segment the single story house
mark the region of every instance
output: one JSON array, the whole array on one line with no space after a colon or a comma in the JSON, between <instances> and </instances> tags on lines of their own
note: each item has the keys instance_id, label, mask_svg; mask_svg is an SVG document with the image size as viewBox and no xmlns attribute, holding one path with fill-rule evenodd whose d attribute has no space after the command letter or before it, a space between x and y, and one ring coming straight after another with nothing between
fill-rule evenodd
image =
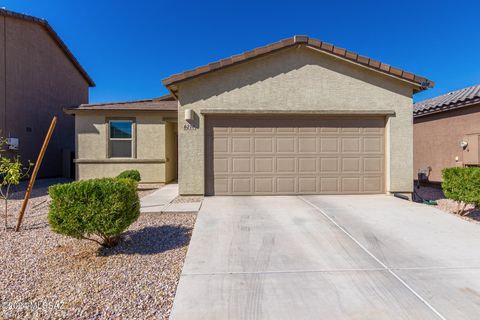
<instances>
[{"instance_id":1,"label":"single story house","mask_svg":"<svg viewBox=\"0 0 480 320\"><path fill-rule=\"evenodd\" d=\"M76 118L78 179L82 179L116 174L125 168L138 168L146 182L167 182L178 177L180 195L255 195L412 193L413 133L412 95L433 86L433 82L425 78L364 56L306 36L295 36L290 38L166 78L162 82L172 94L166 97L150 100L97 105L85 105L69 110ZM175 151L178 142L178 161Z\"/></svg>"},{"instance_id":2,"label":"single story house","mask_svg":"<svg viewBox=\"0 0 480 320\"><path fill-rule=\"evenodd\" d=\"M444 167L480 166L479 156L480 118L480 85L475 85L419 102L414 104L414 177L417 178L416 171L420 169L431 167L429 180L435 183L442 182L441 172Z\"/></svg>"},{"instance_id":3,"label":"single story house","mask_svg":"<svg viewBox=\"0 0 480 320\"><path fill-rule=\"evenodd\" d=\"M75 114L76 150L76 170L78 179L86 179L110 176L115 176L123 170L136 169L140 171L143 182L148 183L168 182L177 179L177 107L177 102L173 96L168 95L154 99L94 104L85 104L78 107L66 109L66 113Z\"/></svg>"}]
</instances>

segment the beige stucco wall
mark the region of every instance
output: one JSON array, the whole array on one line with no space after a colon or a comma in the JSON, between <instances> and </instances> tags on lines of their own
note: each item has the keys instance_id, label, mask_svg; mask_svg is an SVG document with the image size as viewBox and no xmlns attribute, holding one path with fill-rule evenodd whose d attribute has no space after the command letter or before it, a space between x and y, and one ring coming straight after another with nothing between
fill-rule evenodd
<instances>
[{"instance_id":1,"label":"beige stucco wall","mask_svg":"<svg viewBox=\"0 0 480 320\"><path fill-rule=\"evenodd\" d=\"M40 169L39 177L62 176L62 155L74 151L74 121L72 117L63 113L63 108L75 106L88 102L88 84L86 80L44 28L40 24L15 18L1 16L0 21L0 128L3 135L19 138L20 147L19 151L13 153L19 155L25 160L35 161L53 116L58 116L57 124Z\"/></svg>"},{"instance_id":2,"label":"beige stucco wall","mask_svg":"<svg viewBox=\"0 0 480 320\"><path fill-rule=\"evenodd\" d=\"M179 186L181 194L204 194L204 116L201 110L238 110L255 112L260 110L289 112L302 111L316 111L353 113L370 110L394 111L395 114L387 118L386 133L387 144L386 149L386 186L388 192L412 192L412 159L413 155L412 136L412 85L379 73L304 47L297 47L282 51L235 66L219 70L178 84L179 110ZM193 109L198 119L198 128L194 130L185 130L184 109Z\"/></svg>"},{"instance_id":3,"label":"beige stucco wall","mask_svg":"<svg viewBox=\"0 0 480 320\"><path fill-rule=\"evenodd\" d=\"M108 111L77 111L75 117L77 179L84 179L115 176L123 170L136 169L140 171L142 178L142 182L151 183L166 182L166 167L165 163L167 158L166 147L167 130L164 118L176 117L176 113L144 112L140 111L134 112ZM136 159L108 159L107 121L111 118L135 118L135 131L134 136Z\"/></svg>"}]
</instances>

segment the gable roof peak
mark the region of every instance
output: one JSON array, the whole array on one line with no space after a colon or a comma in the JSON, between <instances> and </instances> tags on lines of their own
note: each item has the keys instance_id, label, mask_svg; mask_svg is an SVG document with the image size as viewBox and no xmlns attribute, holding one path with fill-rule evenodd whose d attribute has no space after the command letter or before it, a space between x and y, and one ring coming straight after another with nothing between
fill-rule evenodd
<instances>
[{"instance_id":1,"label":"gable roof peak","mask_svg":"<svg viewBox=\"0 0 480 320\"><path fill-rule=\"evenodd\" d=\"M168 87L179 82L208 73L223 68L250 60L279 50L297 45L303 45L340 58L367 68L413 84L418 87L417 91L421 91L430 88L434 87L434 82L424 77L403 70L359 54L320 40L309 37L305 35L295 35L295 36L281 40L277 42L220 60L197 68L173 75L162 80L163 84Z\"/></svg>"},{"instance_id":2,"label":"gable roof peak","mask_svg":"<svg viewBox=\"0 0 480 320\"><path fill-rule=\"evenodd\" d=\"M87 82L90 87L95 87L95 83L82 66L60 37L54 30L50 25L47 20L29 15L8 10L3 6L0 10L0 16L10 17L32 22L38 24L43 27L52 38L55 42L62 50L67 57L84 78Z\"/></svg>"}]
</instances>

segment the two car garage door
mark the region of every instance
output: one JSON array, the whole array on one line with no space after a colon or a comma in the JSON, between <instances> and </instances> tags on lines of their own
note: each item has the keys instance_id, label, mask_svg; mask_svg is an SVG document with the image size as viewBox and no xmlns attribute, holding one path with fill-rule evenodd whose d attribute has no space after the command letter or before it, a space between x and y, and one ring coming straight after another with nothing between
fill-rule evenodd
<instances>
[{"instance_id":1,"label":"two car garage door","mask_svg":"<svg viewBox=\"0 0 480 320\"><path fill-rule=\"evenodd\" d=\"M372 194L384 192L384 143L385 119L381 117L318 117L314 116L276 117L257 116L253 117L207 116L206 123L206 195L283 195L306 194Z\"/></svg>"}]
</instances>

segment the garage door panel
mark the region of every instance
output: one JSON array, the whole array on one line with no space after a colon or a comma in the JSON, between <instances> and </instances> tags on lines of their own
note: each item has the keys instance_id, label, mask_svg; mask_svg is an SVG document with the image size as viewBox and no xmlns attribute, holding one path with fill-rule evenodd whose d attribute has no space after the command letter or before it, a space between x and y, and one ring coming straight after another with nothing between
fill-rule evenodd
<instances>
[{"instance_id":1,"label":"garage door panel","mask_svg":"<svg viewBox=\"0 0 480 320\"><path fill-rule=\"evenodd\" d=\"M260 177L258 178L254 178L254 191L255 193L266 194L272 194L275 192L274 183L274 177Z\"/></svg>"},{"instance_id":2,"label":"garage door panel","mask_svg":"<svg viewBox=\"0 0 480 320\"><path fill-rule=\"evenodd\" d=\"M340 192L339 183L340 185L339 177L321 177L320 180L320 192L328 194L329 193L338 193Z\"/></svg>"},{"instance_id":3,"label":"garage door panel","mask_svg":"<svg viewBox=\"0 0 480 320\"><path fill-rule=\"evenodd\" d=\"M232 186L232 193L235 194L235 193L242 194L248 194L252 193L252 178L248 177L233 177L231 178Z\"/></svg>"},{"instance_id":4,"label":"garage door panel","mask_svg":"<svg viewBox=\"0 0 480 320\"><path fill-rule=\"evenodd\" d=\"M320 146L319 151L322 153L326 153L330 152L332 153L336 153L339 151L339 147L340 143L339 138L335 137L321 137L320 140Z\"/></svg>"},{"instance_id":5,"label":"garage door panel","mask_svg":"<svg viewBox=\"0 0 480 320\"><path fill-rule=\"evenodd\" d=\"M298 193L307 194L313 194L317 193L317 179L314 177L299 177L298 180Z\"/></svg>"},{"instance_id":6,"label":"garage door panel","mask_svg":"<svg viewBox=\"0 0 480 320\"><path fill-rule=\"evenodd\" d=\"M341 139L341 146L342 144L341 151L344 153L359 153L361 149L361 138L359 137L346 137Z\"/></svg>"},{"instance_id":7,"label":"garage door panel","mask_svg":"<svg viewBox=\"0 0 480 320\"><path fill-rule=\"evenodd\" d=\"M253 129L254 130L253 128L243 127L234 127L230 129L231 133L235 134L240 133L252 133Z\"/></svg>"},{"instance_id":8,"label":"garage door panel","mask_svg":"<svg viewBox=\"0 0 480 320\"><path fill-rule=\"evenodd\" d=\"M379 118L357 119L349 119L302 117L291 119L280 119L263 117L255 118L232 118L217 116L207 117L206 134L206 194L228 195L323 194L347 194L384 193L384 119Z\"/></svg>"},{"instance_id":9,"label":"garage door panel","mask_svg":"<svg viewBox=\"0 0 480 320\"><path fill-rule=\"evenodd\" d=\"M277 128L276 129L276 133L281 134L287 134L294 133L296 132L296 128L290 127L279 127Z\"/></svg>"},{"instance_id":10,"label":"garage door panel","mask_svg":"<svg viewBox=\"0 0 480 320\"><path fill-rule=\"evenodd\" d=\"M344 127L346 128L341 128L341 132L344 133L360 133L362 129L363 128L353 127Z\"/></svg>"},{"instance_id":11,"label":"garage door panel","mask_svg":"<svg viewBox=\"0 0 480 320\"><path fill-rule=\"evenodd\" d=\"M295 147L297 138L296 140L294 137L277 137L276 140L276 152L279 153L292 153L296 152L296 148Z\"/></svg>"},{"instance_id":12,"label":"garage door panel","mask_svg":"<svg viewBox=\"0 0 480 320\"><path fill-rule=\"evenodd\" d=\"M340 128L336 127L322 127L321 129L320 127L320 132L323 133L338 134L340 132Z\"/></svg>"},{"instance_id":13,"label":"garage door panel","mask_svg":"<svg viewBox=\"0 0 480 320\"><path fill-rule=\"evenodd\" d=\"M361 158L344 158L340 161L342 161L342 169L341 167L342 172L347 173L360 173L362 169L361 162Z\"/></svg>"},{"instance_id":14,"label":"garage door panel","mask_svg":"<svg viewBox=\"0 0 480 320\"><path fill-rule=\"evenodd\" d=\"M365 177L364 178L363 184L363 189L367 192L377 193L381 193L383 190L383 176L367 176Z\"/></svg>"},{"instance_id":15,"label":"garage door panel","mask_svg":"<svg viewBox=\"0 0 480 320\"><path fill-rule=\"evenodd\" d=\"M290 173L295 174L297 170L296 167L296 158L294 157L278 157L276 163L276 172L279 173Z\"/></svg>"},{"instance_id":16,"label":"garage door panel","mask_svg":"<svg viewBox=\"0 0 480 320\"><path fill-rule=\"evenodd\" d=\"M331 157L329 158L320 158L320 172L323 173L332 173L339 172L340 165L339 167L339 165L340 159L336 157Z\"/></svg>"},{"instance_id":17,"label":"garage door panel","mask_svg":"<svg viewBox=\"0 0 480 320\"><path fill-rule=\"evenodd\" d=\"M234 173L240 173L244 174L245 173L249 173L252 171L252 167L251 162L252 164L252 159L248 157L246 158L232 158L232 168L231 172Z\"/></svg>"},{"instance_id":18,"label":"garage door panel","mask_svg":"<svg viewBox=\"0 0 480 320\"><path fill-rule=\"evenodd\" d=\"M229 143L229 139L226 137L217 137L214 141L214 148L215 152L219 153L224 152L226 153L229 152L229 147L228 149Z\"/></svg>"},{"instance_id":19,"label":"garage door panel","mask_svg":"<svg viewBox=\"0 0 480 320\"><path fill-rule=\"evenodd\" d=\"M307 133L316 134L318 130L318 128L314 127L300 127L299 129L298 127L298 132L304 134L309 134Z\"/></svg>"},{"instance_id":20,"label":"garage door panel","mask_svg":"<svg viewBox=\"0 0 480 320\"><path fill-rule=\"evenodd\" d=\"M229 179L227 178L214 178L214 192L217 194L228 194L230 190L229 189Z\"/></svg>"},{"instance_id":21,"label":"garage door panel","mask_svg":"<svg viewBox=\"0 0 480 320\"><path fill-rule=\"evenodd\" d=\"M248 137L234 137L232 138L231 139L231 146L232 144L231 152L234 153L249 153L252 151L251 146L251 139Z\"/></svg>"},{"instance_id":22,"label":"garage door panel","mask_svg":"<svg viewBox=\"0 0 480 320\"><path fill-rule=\"evenodd\" d=\"M361 182L361 178L359 177L342 177L341 182L341 191L351 193L360 193L361 189L360 190Z\"/></svg>"},{"instance_id":23,"label":"garage door panel","mask_svg":"<svg viewBox=\"0 0 480 320\"><path fill-rule=\"evenodd\" d=\"M254 128L254 132L257 133L266 133L264 134L270 133L274 133L274 130L276 129L272 128L265 127L262 127L258 128Z\"/></svg>"},{"instance_id":24,"label":"garage door panel","mask_svg":"<svg viewBox=\"0 0 480 320\"><path fill-rule=\"evenodd\" d=\"M381 137L365 137L364 139L363 137L364 145L364 152L371 153L383 153L384 145L383 138Z\"/></svg>"},{"instance_id":25,"label":"garage door panel","mask_svg":"<svg viewBox=\"0 0 480 320\"><path fill-rule=\"evenodd\" d=\"M275 159L272 157L266 157L264 158L255 158L254 161L254 172L259 174L272 173L275 171Z\"/></svg>"},{"instance_id":26,"label":"garage door panel","mask_svg":"<svg viewBox=\"0 0 480 320\"><path fill-rule=\"evenodd\" d=\"M296 193L297 188L296 184L297 184L296 178L294 177L279 177L275 180L277 185L276 192L279 194L292 194Z\"/></svg>"},{"instance_id":27,"label":"garage door panel","mask_svg":"<svg viewBox=\"0 0 480 320\"><path fill-rule=\"evenodd\" d=\"M274 152L274 147L275 141L273 137L260 137L258 138L254 138L254 152L257 153L270 153Z\"/></svg>"},{"instance_id":28,"label":"garage door panel","mask_svg":"<svg viewBox=\"0 0 480 320\"><path fill-rule=\"evenodd\" d=\"M315 174L317 173L317 165L318 159L316 158L313 157L309 158L298 158L298 172L304 174L308 173Z\"/></svg>"},{"instance_id":29,"label":"garage door panel","mask_svg":"<svg viewBox=\"0 0 480 320\"><path fill-rule=\"evenodd\" d=\"M373 134L383 134L384 128L382 127L368 127L363 129L366 134L370 133Z\"/></svg>"},{"instance_id":30,"label":"garage door panel","mask_svg":"<svg viewBox=\"0 0 480 320\"><path fill-rule=\"evenodd\" d=\"M364 163L364 172L367 173L382 173L383 165L383 158L381 157L374 157L376 158L370 157L368 157L363 159Z\"/></svg>"},{"instance_id":31,"label":"garage door panel","mask_svg":"<svg viewBox=\"0 0 480 320\"><path fill-rule=\"evenodd\" d=\"M298 137L298 152L301 153L317 153L317 138L315 137Z\"/></svg>"},{"instance_id":32,"label":"garage door panel","mask_svg":"<svg viewBox=\"0 0 480 320\"><path fill-rule=\"evenodd\" d=\"M214 172L216 172L218 174L223 174L221 173L227 174L230 172L229 167L229 163L230 159L228 158L215 158L214 161Z\"/></svg>"}]
</instances>

